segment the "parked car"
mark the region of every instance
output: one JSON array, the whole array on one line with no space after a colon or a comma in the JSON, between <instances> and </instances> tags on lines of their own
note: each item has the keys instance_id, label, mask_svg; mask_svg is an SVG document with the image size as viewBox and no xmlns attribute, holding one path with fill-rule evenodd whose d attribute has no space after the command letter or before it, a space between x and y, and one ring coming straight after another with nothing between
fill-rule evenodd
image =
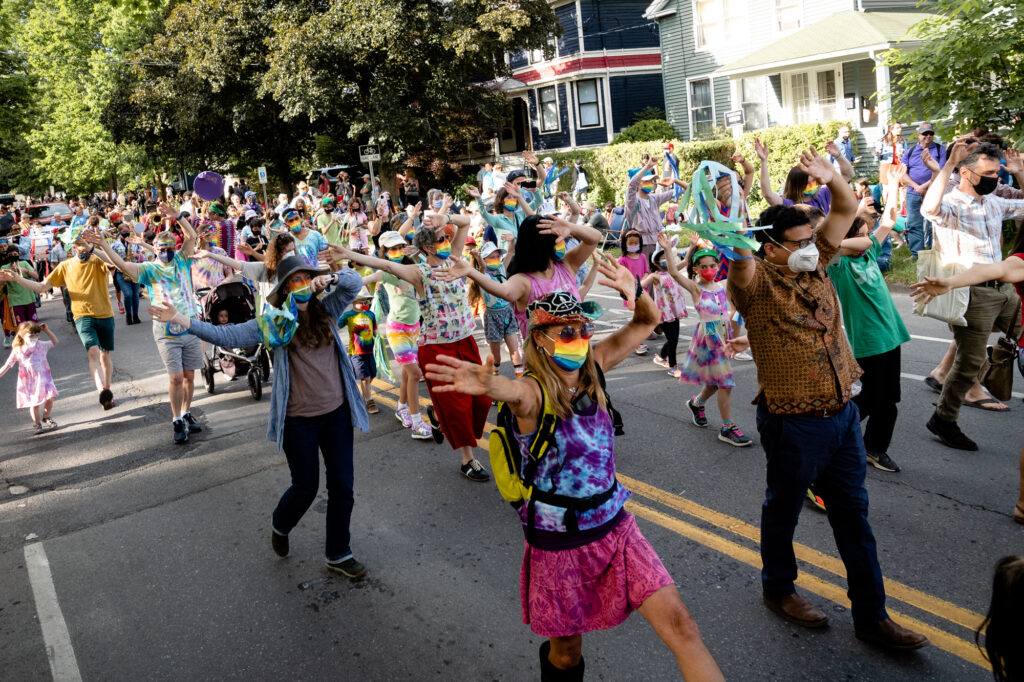
<instances>
[{"instance_id":1,"label":"parked car","mask_svg":"<svg viewBox=\"0 0 1024 682\"><path fill-rule=\"evenodd\" d=\"M368 174L368 170L358 165L337 165L328 167L310 170L306 181L311 187L315 188L319 185L321 172L326 174L333 186L342 171L346 172L349 177L349 181L355 184L357 188L361 187L363 174Z\"/></svg>"},{"instance_id":2,"label":"parked car","mask_svg":"<svg viewBox=\"0 0 1024 682\"><path fill-rule=\"evenodd\" d=\"M60 222L69 223L74 216L72 209L65 203L53 203L32 205L27 208L29 222L33 224L49 224L54 217Z\"/></svg>"}]
</instances>

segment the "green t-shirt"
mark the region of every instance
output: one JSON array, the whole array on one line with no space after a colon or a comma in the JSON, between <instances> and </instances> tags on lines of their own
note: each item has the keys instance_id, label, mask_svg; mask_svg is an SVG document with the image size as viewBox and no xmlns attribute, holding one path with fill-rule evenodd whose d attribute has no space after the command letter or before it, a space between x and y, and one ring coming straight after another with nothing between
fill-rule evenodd
<instances>
[{"instance_id":1,"label":"green t-shirt","mask_svg":"<svg viewBox=\"0 0 1024 682\"><path fill-rule=\"evenodd\" d=\"M7 297L10 306L21 306L35 303L35 292L15 282L10 282L3 285L3 292ZM16 265L8 264L3 265L0 270L14 270L20 275L30 279L29 273L35 274L35 271L27 265L20 263Z\"/></svg>"},{"instance_id":2,"label":"green t-shirt","mask_svg":"<svg viewBox=\"0 0 1024 682\"><path fill-rule=\"evenodd\" d=\"M382 282L388 297L388 302L390 306L389 320L406 325L413 325L420 321L420 312L418 300L414 286L390 273L384 271Z\"/></svg>"},{"instance_id":3,"label":"green t-shirt","mask_svg":"<svg viewBox=\"0 0 1024 682\"><path fill-rule=\"evenodd\" d=\"M827 273L834 283L841 303L846 331L855 359L888 352L910 340L910 336L894 304L876 260L880 251L880 243L871 234L872 247L860 256L842 256L837 263L827 267Z\"/></svg>"},{"instance_id":4,"label":"green t-shirt","mask_svg":"<svg viewBox=\"0 0 1024 682\"><path fill-rule=\"evenodd\" d=\"M342 246L341 231L343 227L342 221L333 214L323 212L317 216L316 221L317 228L323 233L329 245ZM330 223L330 228L325 230Z\"/></svg>"}]
</instances>

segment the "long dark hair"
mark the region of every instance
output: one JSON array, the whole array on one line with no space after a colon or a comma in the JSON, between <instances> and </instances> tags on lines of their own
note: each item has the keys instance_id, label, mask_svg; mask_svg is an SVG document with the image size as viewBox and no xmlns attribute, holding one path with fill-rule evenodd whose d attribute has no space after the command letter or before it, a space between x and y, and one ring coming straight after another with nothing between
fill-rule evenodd
<instances>
[{"instance_id":1,"label":"long dark hair","mask_svg":"<svg viewBox=\"0 0 1024 682\"><path fill-rule=\"evenodd\" d=\"M994 679L998 682L1013 682L1024 679L1024 657L1020 645L1024 640L1024 556L1006 556L998 561L994 575L991 605L985 619L975 633L976 644L980 647L980 635L985 632L985 652L992 667Z\"/></svg>"},{"instance_id":2,"label":"long dark hair","mask_svg":"<svg viewBox=\"0 0 1024 682\"><path fill-rule=\"evenodd\" d=\"M519 226L515 252L508 268L509 276L520 273L526 273L543 272L549 267L554 259L554 247L557 240L556 236L552 234L540 234L538 224L541 217L537 215L533 215L524 219Z\"/></svg>"},{"instance_id":3,"label":"long dark hair","mask_svg":"<svg viewBox=\"0 0 1024 682\"><path fill-rule=\"evenodd\" d=\"M789 199L795 203L803 203L806 199L803 195L803 191L807 187L809 180L809 176L794 165L790 170L785 183L783 191L783 197Z\"/></svg>"},{"instance_id":4,"label":"long dark hair","mask_svg":"<svg viewBox=\"0 0 1024 682\"><path fill-rule=\"evenodd\" d=\"M298 312L298 327L292 339L291 343L305 346L318 347L333 341L332 322L331 316L322 302L315 296L309 300L306 310Z\"/></svg>"}]
</instances>

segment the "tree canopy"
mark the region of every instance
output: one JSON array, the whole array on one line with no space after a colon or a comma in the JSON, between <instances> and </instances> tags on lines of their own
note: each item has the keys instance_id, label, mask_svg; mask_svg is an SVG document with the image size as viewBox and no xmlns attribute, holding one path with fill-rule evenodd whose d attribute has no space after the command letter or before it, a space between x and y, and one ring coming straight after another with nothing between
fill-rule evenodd
<instances>
[{"instance_id":1,"label":"tree canopy","mask_svg":"<svg viewBox=\"0 0 1024 682\"><path fill-rule=\"evenodd\" d=\"M934 120L941 133L947 136L979 125L993 129L1009 127L1015 140L1024 140L1024 4L1017 0L934 0L927 8L936 14L915 26L910 36L924 42L919 48L888 50L884 59L892 70L894 114L905 120Z\"/></svg>"}]
</instances>

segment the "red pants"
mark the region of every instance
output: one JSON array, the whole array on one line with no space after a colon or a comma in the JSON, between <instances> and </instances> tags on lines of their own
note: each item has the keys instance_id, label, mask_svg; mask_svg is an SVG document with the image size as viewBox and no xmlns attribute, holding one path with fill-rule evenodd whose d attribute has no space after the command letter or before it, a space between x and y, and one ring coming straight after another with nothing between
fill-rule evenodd
<instances>
[{"instance_id":1,"label":"red pants","mask_svg":"<svg viewBox=\"0 0 1024 682\"><path fill-rule=\"evenodd\" d=\"M465 446L476 447L483 431L491 405L491 399L486 396L474 396L456 392L434 392L434 383L427 377L426 382L431 401L442 431L454 450ZM478 364L482 363L475 340L471 336L456 342L421 345L418 350L418 363L421 370L426 374L425 366L429 363L435 363L436 356L445 355Z\"/></svg>"}]
</instances>

